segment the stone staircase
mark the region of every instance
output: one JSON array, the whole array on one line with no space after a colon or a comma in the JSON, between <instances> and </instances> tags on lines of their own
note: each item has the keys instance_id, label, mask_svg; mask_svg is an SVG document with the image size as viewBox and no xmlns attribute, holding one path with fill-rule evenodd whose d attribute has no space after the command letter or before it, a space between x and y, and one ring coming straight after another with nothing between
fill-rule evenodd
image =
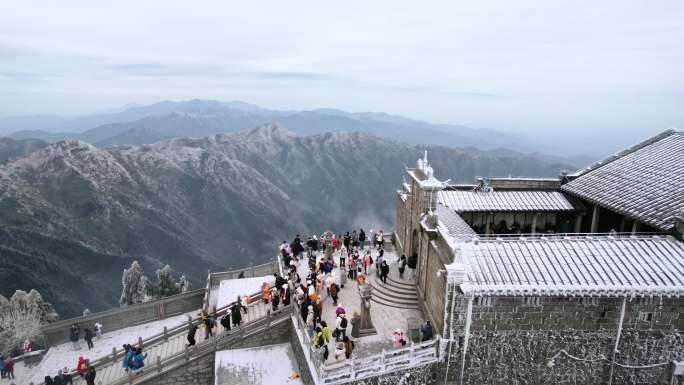
<instances>
[{"instance_id":1,"label":"stone staircase","mask_svg":"<svg viewBox=\"0 0 684 385\"><path fill-rule=\"evenodd\" d=\"M377 275L374 267L371 273L370 285L373 287L371 301L378 304L391 307L406 309L419 309L419 300L417 287L414 279L400 278L397 265L395 261L391 261L390 266L390 272L387 279L387 283L383 283ZM405 272L404 277L407 277L409 273L408 267Z\"/></svg>"},{"instance_id":2,"label":"stone staircase","mask_svg":"<svg viewBox=\"0 0 684 385\"><path fill-rule=\"evenodd\" d=\"M145 366L142 372L154 372L158 369L155 367L170 358L176 356L183 354L186 350L187 338L187 327L185 327L183 332L176 333L170 336L166 339L159 340L148 345L143 342L143 352L148 354L145 360ZM115 361L110 360L105 364L97 365L97 376L96 383L101 385L110 384L120 384L129 382L133 382L136 377L150 377L137 374L131 376L122 369L122 362L120 358ZM270 311L270 306L260 301L256 301L249 305L247 313L242 312L242 324L246 326L258 320L265 319ZM195 337L198 345L204 343L204 329L199 327ZM214 336L223 336L225 333L224 329L219 325L215 330ZM74 377L74 385L86 385L86 381L79 377ZM228 334L237 333L235 326Z\"/></svg>"}]
</instances>

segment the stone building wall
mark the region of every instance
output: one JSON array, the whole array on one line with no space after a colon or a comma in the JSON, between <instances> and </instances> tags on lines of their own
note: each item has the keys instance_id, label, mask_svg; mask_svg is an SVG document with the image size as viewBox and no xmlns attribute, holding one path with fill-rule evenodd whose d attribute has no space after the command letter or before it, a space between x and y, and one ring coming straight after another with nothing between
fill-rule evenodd
<instances>
[{"instance_id":1,"label":"stone building wall","mask_svg":"<svg viewBox=\"0 0 684 385\"><path fill-rule=\"evenodd\" d=\"M436 380L436 375L438 367L438 364L429 364L420 367L395 371L391 373L384 373L378 376L348 382L344 385L434 385L438 383Z\"/></svg>"},{"instance_id":2,"label":"stone building wall","mask_svg":"<svg viewBox=\"0 0 684 385\"><path fill-rule=\"evenodd\" d=\"M292 348L299 370L300 377L303 384L310 385L314 384L312 377L303 348L297 335L297 332L293 323L289 321L290 340L290 344Z\"/></svg>"},{"instance_id":3,"label":"stone building wall","mask_svg":"<svg viewBox=\"0 0 684 385\"><path fill-rule=\"evenodd\" d=\"M148 385L215 385L214 376L215 366L214 353L190 362L183 366L174 370L164 373L154 378L144 382L141 384ZM155 370L151 364L147 370Z\"/></svg>"},{"instance_id":4,"label":"stone building wall","mask_svg":"<svg viewBox=\"0 0 684 385\"><path fill-rule=\"evenodd\" d=\"M524 305L524 298L496 297L491 307L474 306L464 376L464 384L556 384L571 385L608 383L612 364L604 361L582 362L560 355L549 365L550 359L562 349L579 358L612 357L622 299L600 298L595 302L578 298L545 298L540 307ZM677 308L681 309L684 301L679 299L665 299L641 300L636 298L627 302L617 362L632 365L647 365L684 359L684 342L678 331L683 327ZM665 366L649 369L627 369L613 366L612 384L667 384L670 380L670 366ZM462 296L457 298L453 319L455 340L451 348L448 378L454 381L460 378L467 300ZM651 321L638 321L643 312L654 314Z\"/></svg>"},{"instance_id":5,"label":"stone building wall","mask_svg":"<svg viewBox=\"0 0 684 385\"><path fill-rule=\"evenodd\" d=\"M425 260L421 270L425 273L421 275L422 280L419 286L419 293L420 297L423 301L424 312L428 312L433 324L440 333L443 333L444 308L446 280L446 274L437 274L440 270L444 271L444 265L437 251L429 241L425 240L423 242L426 246L425 254L421 254L419 258Z\"/></svg>"}]
</instances>

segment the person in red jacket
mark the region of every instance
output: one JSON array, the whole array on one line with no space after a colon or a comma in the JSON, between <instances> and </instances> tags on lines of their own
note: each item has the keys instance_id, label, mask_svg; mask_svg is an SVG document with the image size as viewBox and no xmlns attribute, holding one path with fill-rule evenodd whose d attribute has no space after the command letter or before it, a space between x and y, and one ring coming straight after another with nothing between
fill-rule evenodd
<instances>
[{"instance_id":1,"label":"person in red jacket","mask_svg":"<svg viewBox=\"0 0 684 385\"><path fill-rule=\"evenodd\" d=\"M78 374L82 377L83 377L88 367L88 365L87 361L83 356L79 356L78 360L77 369Z\"/></svg>"}]
</instances>

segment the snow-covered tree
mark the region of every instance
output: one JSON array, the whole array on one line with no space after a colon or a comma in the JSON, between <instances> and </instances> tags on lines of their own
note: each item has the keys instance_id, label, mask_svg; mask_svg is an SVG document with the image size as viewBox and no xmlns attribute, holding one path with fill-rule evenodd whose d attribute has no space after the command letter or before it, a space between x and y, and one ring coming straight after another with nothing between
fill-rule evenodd
<instances>
[{"instance_id":1,"label":"snow-covered tree","mask_svg":"<svg viewBox=\"0 0 684 385\"><path fill-rule=\"evenodd\" d=\"M9 351L19 346L26 340L40 340L42 335L40 326L45 323L57 320L58 316L52 307L50 303L44 301L41 295L36 290L32 290L28 293L18 289L9 300L0 295L0 351Z\"/></svg>"},{"instance_id":2,"label":"snow-covered tree","mask_svg":"<svg viewBox=\"0 0 684 385\"><path fill-rule=\"evenodd\" d=\"M180 292L178 284L175 281L172 276L173 272L172 268L168 265L166 265L161 269L156 270L157 280L158 278L157 288L159 297L165 297L176 294Z\"/></svg>"},{"instance_id":3,"label":"snow-covered tree","mask_svg":"<svg viewBox=\"0 0 684 385\"><path fill-rule=\"evenodd\" d=\"M122 277L122 293L120 299L120 304L122 307L128 305L137 304L149 301L154 298L154 289L152 284L145 275L140 265L137 261L133 261L130 267L124 270Z\"/></svg>"},{"instance_id":4,"label":"snow-covered tree","mask_svg":"<svg viewBox=\"0 0 684 385\"><path fill-rule=\"evenodd\" d=\"M190 282L185 276L186 275L182 275L179 280L178 285L177 283L179 293L185 293L191 290L192 290L192 286Z\"/></svg>"},{"instance_id":5,"label":"snow-covered tree","mask_svg":"<svg viewBox=\"0 0 684 385\"><path fill-rule=\"evenodd\" d=\"M156 291L157 291L155 286L147 277L143 275L140 281L138 293L137 294L140 301L136 303L143 303L151 301L156 299Z\"/></svg>"}]
</instances>

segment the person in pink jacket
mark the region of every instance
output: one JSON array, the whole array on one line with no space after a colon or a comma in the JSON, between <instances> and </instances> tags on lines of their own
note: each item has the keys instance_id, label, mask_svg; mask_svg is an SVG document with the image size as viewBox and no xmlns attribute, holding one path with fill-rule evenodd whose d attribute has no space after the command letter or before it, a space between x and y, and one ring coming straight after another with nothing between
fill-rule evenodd
<instances>
[{"instance_id":1,"label":"person in pink jacket","mask_svg":"<svg viewBox=\"0 0 684 385\"><path fill-rule=\"evenodd\" d=\"M393 346L396 349L403 347L406 343L405 337L403 332L399 329L397 329L393 334L392 338Z\"/></svg>"}]
</instances>

